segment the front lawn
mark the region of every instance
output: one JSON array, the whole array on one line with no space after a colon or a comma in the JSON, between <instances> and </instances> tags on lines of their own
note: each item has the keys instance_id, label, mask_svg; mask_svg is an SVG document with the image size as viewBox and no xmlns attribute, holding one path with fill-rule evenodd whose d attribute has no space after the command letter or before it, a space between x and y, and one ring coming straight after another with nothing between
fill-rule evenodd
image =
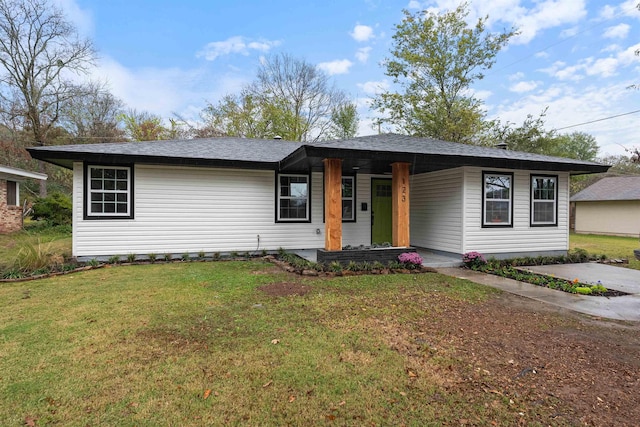
<instances>
[{"instance_id":1,"label":"front lawn","mask_svg":"<svg viewBox=\"0 0 640 427\"><path fill-rule=\"evenodd\" d=\"M302 282L262 262L220 262L112 267L32 282L4 284L0 287L0 417L7 426L35 422L39 425L204 425L242 424L263 425L308 425L317 423L439 425L465 420L514 424L523 408L484 392L473 397L447 385L462 380L456 371L464 368L448 349L447 339L436 331L415 331L412 325L427 316L435 321L447 308L485 300L494 290L436 274L350 277ZM284 282L312 289L305 296L269 296L257 287ZM415 350L428 356L422 363L413 362L388 343L421 338L426 342Z\"/></svg>"},{"instance_id":2,"label":"front lawn","mask_svg":"<svg viewBox=\"0 0 640 427\"><path fill-rule=\"evenodd\" d=\"M638 238L632 237L608 236L602 235L582 234L570 233L570 249L581 248L586 250L591 254L604 254L610 259L615 258L620 259L624 258L629 260L629 267L635 269L640 269L640 262L634 258L633 249L640 249L640 242Z\"/></svg>"}]
</instances>

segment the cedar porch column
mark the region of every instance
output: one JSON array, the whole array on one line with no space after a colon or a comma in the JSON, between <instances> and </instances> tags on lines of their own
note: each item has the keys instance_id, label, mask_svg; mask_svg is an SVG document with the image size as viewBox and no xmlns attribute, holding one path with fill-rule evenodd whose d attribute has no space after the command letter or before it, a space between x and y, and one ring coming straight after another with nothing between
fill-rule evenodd
<instances>
[{"instance_id":1,"label":"cedar porch column","mask_svg":"<svg viewBox=\"0 0 640 427\"><path fill-rule=\"evenodd\" d=\"M410 245L410 236L409 215L410 211L409 192L409 167L410 163L397 162L392 164L392 243L394 247L404 247Z\"/></svg>"},{"instance_id":2,"label":"cedar porch column","mask_svg":"<svg viewBox=\"0 0 640 427\"><path fill-rule=\"evenodd\" d=\"M332 159L324 159L324 193L325 215L325 250L330 250L334 251L342 249L342 159L330 158Z\"/></svg>"}]
</instances>

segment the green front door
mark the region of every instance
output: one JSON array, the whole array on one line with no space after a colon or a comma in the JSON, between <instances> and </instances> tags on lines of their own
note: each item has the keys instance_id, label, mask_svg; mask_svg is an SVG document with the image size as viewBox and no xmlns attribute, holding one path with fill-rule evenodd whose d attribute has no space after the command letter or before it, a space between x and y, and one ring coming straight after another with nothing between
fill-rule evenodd
<instances>
[{"instance_id":1,"label":"green front door","mask_svg":"<svg viewBox=\"0 0 640 427\"><path fill-rule=\"evenodd\" d=\"M372 179L372 191L371 214L372 244L391 243L392 239L392 179Z\"/></svg>"}]
</instances>

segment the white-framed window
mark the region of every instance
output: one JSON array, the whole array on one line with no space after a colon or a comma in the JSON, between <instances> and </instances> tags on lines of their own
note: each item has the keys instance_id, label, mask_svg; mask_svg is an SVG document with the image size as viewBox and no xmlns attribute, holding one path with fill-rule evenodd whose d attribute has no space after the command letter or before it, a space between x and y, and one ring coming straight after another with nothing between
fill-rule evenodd
<instances>
[{"instance_id":1,"label":"white-framed window","mask_svg":"<svg viewBox=\"0 0 640 427\"><path fill-rule=\"evenodd\" d=\"M351 176L342 176L342 221L344 222L355 221L355 177Z\"/></svg>"},{"instance_id":2,"label":"white-framed window","mask_svg":"<svg viewBox=\"0 0 640 427\"><path fill-rule=\"evenodd\" d=\"M306 222L310 221L309 184L309 176L300 174L278 174L277 207L277 220L289 222Z\"/></svg>"},{"instance_id":3,"label":"white-framed window","mask_svg":"<svg viewBox=\"0 0 640 427\"><path fill-rule=\"evenodd\" d=\"M483 172L483 179L484 186L483 195L483 227L508 227L512 226L513 199L513 174L505 173Z\"/></svg>"},{"instance_id":4,"label":"white-framed window","mask_svg":"<svg viewBox=\"0 0 640 427\"><path fill-rule=\"evenodd\" d=\"M133 213L132 204L132 183L131 168L122 166L93 166L91 165L87 167L87 187L86 216L100 218L132 218Z\"/></svg>"},{"instance_id":5,"label":"white-framed window","mask_svg":"<svg viewBox=\"0 0 640 427\"><path fill-rule=\"evenodd\" d=\"M557 225L557 176L539 175L531 175L531 226L553 226Z\"/></svg>"}]
</instances>

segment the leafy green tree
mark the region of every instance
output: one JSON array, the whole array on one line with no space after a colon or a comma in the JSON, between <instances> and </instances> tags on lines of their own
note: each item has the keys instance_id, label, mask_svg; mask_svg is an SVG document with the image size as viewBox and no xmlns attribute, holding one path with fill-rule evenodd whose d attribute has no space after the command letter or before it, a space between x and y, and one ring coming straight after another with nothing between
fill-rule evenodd
<instances>
[{"instance_id":1,"label":"leafy green tree","mask_svg":"<svg viewBox=\"0 0 640 427\"><path fill-rule=\"evenodd\" d=\"M475 143L474 137L485 130L486 125L482 101L471 95L470 88L474 82L483 78L483 71L491 68L498 53L516 33L513 29L499 34L489 32L486 27L487 17L481 18L470 28L466 22L469 11L468 3L462 3L457 9L438 14L427 10L413 14L404 10L404 20L396 26L391 53L392 58L386 61L386 75L392 77L398 91L386 91L374 98L372 105L386 116L381 122L388 122L404 133L464 143Z\"/></svg>"},{"instance_id":2,"label":"leafy green tree","mask_svg":"<svg viewBox=\"0 0 640 427\"><path fill-rule=\"evenodd\" d=\"M555 135L554 131L548 131L545 127L545 123L544 118L546 114L546 109L536 117L529 114L520 126L510 122L502 124L499 120L493 122L488 134L483 136L483 145L493 145L499 143L506 143L509 150L528 152L540 154L550 154L553 148Z\"/></svg>"},{"instance_id":3,"label":"leafy green tree","mask_svg":"<svg viewBox=\"0 0 640 427\"><path fill-rule=\"evenodd\" d=\"M565 157L579 160L590 161L596 160L599 148L596 139L592 135L582 132L574 132L569 134L562 134L557 136L554 140L554 146L548 154L560 157Z\"/></svg>"},{"instance_id":4,"label":"leafy green tree","mask_svg":"<svg viewBox=\"0 0 640 427\"><path fill-rule=\"evenodd\" d=\"M331 124L328 133L328 139L346 139L355 137L357 135L359 122L359 117L355 103L346 103L336 108L335 108L331 115Z\"/></svg>"},{"instance_id":5,"label":"leafy green tree","mask_svg":"<svg viewBox=\"0 0 640 427\"><path fill-rule=\"evenodd\" d=\"M123 122L126 135L130 140L137 141L150 141L168 139L169 137L169 132L162 124L162 119L161 117L145 111L141 112L134 110L129 110L128 113L119 115L119 119Z\"/></svg>"}]
</instances>

